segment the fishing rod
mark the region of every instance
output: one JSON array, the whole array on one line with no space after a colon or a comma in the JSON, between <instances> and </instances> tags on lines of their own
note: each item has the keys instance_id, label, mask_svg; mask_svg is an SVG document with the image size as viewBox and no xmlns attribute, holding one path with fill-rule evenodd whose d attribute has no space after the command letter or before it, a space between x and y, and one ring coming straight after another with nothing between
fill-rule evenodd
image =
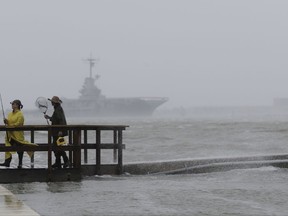
<instances>
[{"instance_id":1,"label":"fishing rod","mask_svg":"<svg viewBox=\"0 0 288 216\"><path fill-rule=\"evenodd\" d=\"M2 111L3 119L5 119L5 115L4 111L2 97L0 92L0 98Z\"/></svg>"},{"instance_id":2,"label":"fishing rod","mask_svg":"<svg viewBox=\"0 0 288 216\"><path fill-rule=\"evenodd\" d=\"M2 110L3 120L5 119L5 115L3 105L2 96L0 92L0 98L1 106ZM8 133L6 129L6 138L8 141ZM6 123L4 120L5 125L6 127Z\"/></svg>"}]
</instances>

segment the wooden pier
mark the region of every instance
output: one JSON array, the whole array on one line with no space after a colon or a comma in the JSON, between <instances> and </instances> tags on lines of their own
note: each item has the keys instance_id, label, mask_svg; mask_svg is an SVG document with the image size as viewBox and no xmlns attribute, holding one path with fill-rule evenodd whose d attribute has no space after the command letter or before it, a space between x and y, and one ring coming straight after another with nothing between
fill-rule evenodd
<instances>
[{"instance_id":1,"label":"wooden pier","mask_svg":"<svg viewBox=\"0 0 288 216\"><path fill-rule=\"evenodd\" d=\"M33 151L35 155L40 152L45 152L47 157L47 164L41 167L37 167L37 161L34 161L35 156L31 158L30 166L20 169L8 167L0 169L0 183L32 182L59 181L74 181L81 180L85 176L110 174L108 175L121 175L123 171L123 149L125 149L125 145L123 142L123 131L129 126L121 125L67 125L63 126L39 125L24 125L26 126L12 127L0 126L0 129L5 137L6 131L24 131L26 140L39 146L24 145L7 147L4 143L4 138L2 144L0 141L0 152L3 152L2 162L4 159L4 152L29 151ZM54 150L61 150L67 151L70 163L70 167L63 169L52 169L52 160L54 160ZM65 129L69 132L66 138L69 144L61 146L53 146L51 134L53 129ZM112 163L102 163L102 151L111 150ZM95 161L92 162L88 160L90 154L95 155ZM12 158L18 162L18 157L15 153ZM47 141L43 141L43 136L47 136ZM42 139L38 137L42 135ZM42 142L37 141L42 140Z\"/></svg>"}]
</instances>

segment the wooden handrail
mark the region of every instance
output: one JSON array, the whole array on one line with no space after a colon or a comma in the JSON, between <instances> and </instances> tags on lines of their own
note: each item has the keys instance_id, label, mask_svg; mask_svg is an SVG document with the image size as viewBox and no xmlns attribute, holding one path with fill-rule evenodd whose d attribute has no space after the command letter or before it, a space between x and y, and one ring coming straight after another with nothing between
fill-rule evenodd
<instances>
[{"instance_id":1,"label":"wooden handrail","mask_svg":"<svg viewBox=\"0 0 288 216\"><path fill-rule=\"evenodd\" d=\"M125 130L125 129L130 126L124 125L27 125L14 127L12 126L6 126L2 125L4 126L0 126L0 131L43 131L47 131L52 128L57 129L62 129L73 130L77 129L84 130L95 130L97 129L102 131L106 130L110 130L111 131L115 129L118 130Z\"/></svg>"}]
</instances>

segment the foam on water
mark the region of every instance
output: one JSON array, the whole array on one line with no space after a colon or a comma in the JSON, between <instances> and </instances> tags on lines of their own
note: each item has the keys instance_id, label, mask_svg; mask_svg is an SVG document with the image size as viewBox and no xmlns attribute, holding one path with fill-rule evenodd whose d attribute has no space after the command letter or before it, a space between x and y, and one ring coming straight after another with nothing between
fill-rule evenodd
<instances>
[{"instance_id":1,"label":"foam on water","mask_svg":"<svg viewBox=\"0 0 288 216\"><path fill-rule=\"evenodd\" d=\"M264 166L266 167L254 168L247 169L244 171L252 171L265 172L276 171L280 169L281 168L270 166Z\"/></svg>"}]
</instances>

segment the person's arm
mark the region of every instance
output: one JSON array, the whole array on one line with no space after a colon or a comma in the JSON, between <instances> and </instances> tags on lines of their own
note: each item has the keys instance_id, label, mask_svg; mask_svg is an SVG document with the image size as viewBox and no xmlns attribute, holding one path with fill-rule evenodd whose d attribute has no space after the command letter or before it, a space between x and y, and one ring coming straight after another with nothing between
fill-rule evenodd
<instances>
[{"instance_id":1,"label":"person's arm","mask_svg":"<svg viewBox=\"0 0 288 216\"><path fill-rule=\"evenodd\" d=\"M45 113L44 118L50 120L51 122L51 117L46 114Z\"/></svg>"},{"instance_id":2,"label":"person's arm","mask_svg":"<svg viewBox=\"0 0 288 216\"><path fill-rule=\"evenodd\" d=\"M9 115L7 121L8 126L20 126L24 125L24 117L22 113L20 112L19 111L16 115L11 118Z\"/></svg>"}]
</instances>

